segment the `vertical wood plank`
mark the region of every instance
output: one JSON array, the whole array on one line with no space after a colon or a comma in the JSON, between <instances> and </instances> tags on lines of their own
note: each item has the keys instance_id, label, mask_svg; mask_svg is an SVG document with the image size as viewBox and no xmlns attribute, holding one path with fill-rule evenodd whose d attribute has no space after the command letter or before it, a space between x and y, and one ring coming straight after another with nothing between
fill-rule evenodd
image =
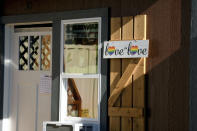
<instances>
[{"instance_id":1,"label":"vertical wood plank","mask_svg":"<svg viewBox=\"0 0 197 131\"><path fill-rule=\"evenodd\" d=\"M135 15L134 22L134 39L137 40L142 40L146 39L146 15L137 15L136 17Z\"/></svg>"},{"instance_id":2,"label":"vertical wood plank","mask_svg":"<svg viewBox=\"0 0 197 131\"><path fill-rule=\"evenodd\" d=\"M132 40L133 38L133 17L123 17L122 20L122 40ZM130 84L128 86L122 93L121 107L132 107L132 86L130 81ZM128 117L122 117L121 122L121 131L125 131L127 130L132 131L132 118ZM133 64L132 60L134 59L122 59L122 72L123 74L125 70L128 65L131 64L132 64L134 69L135 65L136 64Z\"/></svg>"},{"instance_id":3,"label":"vertical wood plank","mask_svg":"<svg viewBox=\"0 0 197 131\"><path fill-rule=\"evenodd\" d=\"M145 84L144 77L144 73L143 68L144 70L144 65L140 65L140 66L136 72L133 76L133 106L136 107L144 107L145 103L144 102L144 92L145 94L144 89ZM144 117L140 118L133 118L133 131L144 131L145 129L145 124Z\"/></svg>"},{"instance_id":4,"label":"vertical wood plank","mask_svg":"<svg viewBox=\"0 0 197 131\"><path fill-rule=\"evenodd\" d=\"M145 104L144 96L145 91L145 87L144 70L144 63L143 63L138 70L133 76L133 107L137 107L144 108ZM144 15L139 15L134 18L134 39L138 40L139 39L147 39L145 38L146 36L146 16ZM144 117L142 118L134 118L133 121L133 131L144 131L145 129L145 121Z\"/></svg>"},{"instance_id":5,"label":"vertical wood plank","mask_svg":"<svg viewBox=\"0 0 197 131\"><path fill-rule=\"evenodd\" d=\"M112 92L115 87L115 86L119 80L121 75L121 60L119 59L111 59L110 62L110 93ZM111 18L111 40L121 40L121 18L119 17L113 17L115 18ZM110 131L120 131L120 117L110 117ZM119 107L120 105L120 97L115 104L115 106Z\"/></svg>"}]
</instances>

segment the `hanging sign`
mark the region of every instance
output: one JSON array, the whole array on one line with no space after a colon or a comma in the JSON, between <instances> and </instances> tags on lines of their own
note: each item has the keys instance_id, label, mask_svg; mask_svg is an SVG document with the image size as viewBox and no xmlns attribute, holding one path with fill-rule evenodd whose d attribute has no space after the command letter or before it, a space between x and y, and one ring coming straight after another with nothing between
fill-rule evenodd
<instances>
[{"instance_id":1,"label":"hanging sign","mask_svg":"<svg viewBox=\"0 0 197 131\"><path fill-rule=\"evenodd\" d=\"M103 57L106 58L135 58L148 57L149 45L149 40L133 40L129 41L105 41L104 44L104 53Z\"/></svg>"}]
</instances>

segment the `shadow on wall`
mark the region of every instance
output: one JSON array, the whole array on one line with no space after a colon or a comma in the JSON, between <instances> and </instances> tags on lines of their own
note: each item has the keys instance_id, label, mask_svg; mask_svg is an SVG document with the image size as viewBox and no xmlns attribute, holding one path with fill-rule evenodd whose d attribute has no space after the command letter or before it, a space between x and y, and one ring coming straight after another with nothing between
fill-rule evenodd
<instances>
[{"instance_id":1,"label":"shadow on wall","mask_svg":"<svg viewBox=\"0 0 197 131\"><path fill-rule=\"evenodd\" d=\"M182 47L177 50L170 55L161 62L152 68L146 73L145 80L145 109L146 113L145 120L145 127L146 131L167 131L171 130L180 131L184 131L188 130L189 120L189 87L188 89L189 83L189 61L188 57L189 53L189 47ZM139 77L136 81L140 81L141 77ZM102 106L102 100L101 103Z\"/></svg>"},{"instance_id":2,"label":"shadow on wall","mask_svg":"<svg viewBox=\"0 0 197 131\"><path fill-rule=\"evenodd\" d=\"M189 130L189 75L190 71L189 66L189 59L190 51L189 53L190 41L190 22L191 18L190 9L190 1L178 0L174 1L168 0L160 0L148 2L142 1L144 0L139 0L138 6L135 5L134 7L142 7L140 8L133 8L130 12L122 11L119 15L113 14L113 8L111 9L112 17L117 17L132 16L140 14L147 14L147 37L150 41L150 54L147 60L146 89L146 98L145 96L147 116L146 123L146 131L167 131L171 130L184 131ZM129 6L129 4L125 6Z\"/></svg>"},{"instance_id":3,"label":"shadow on wall","mask_svg":"<svg viewBox=\"0 0 197 131\"><path fill-rule=\"evenodd\" d=\"M189 47L184 47L186 48L181 48L173 53L172 55L168 57L160 63L155 66L147 72L146 79L146 97L145 102L146 100L147 114L147 119L146 123L148 131L166 131L170 129L173 130L185 131L188 130L189 118L189 87L188 89L189 83L189 60L188 55L185 55L186 53L189 54Z\"/></svg>"}]
</instances>

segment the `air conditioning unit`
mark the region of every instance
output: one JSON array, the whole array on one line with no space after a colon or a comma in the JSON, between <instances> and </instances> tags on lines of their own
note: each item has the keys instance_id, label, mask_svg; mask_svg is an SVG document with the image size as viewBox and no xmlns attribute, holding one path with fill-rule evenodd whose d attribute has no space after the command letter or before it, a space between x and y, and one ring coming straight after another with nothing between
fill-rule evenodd
<instances>
[{"instance_id":1,"label":"air conditioning unit","mask_svg":"<svg viewBox=\"0 0 197 131\"><path fill-rule=\"evenodd\" d=\"M99 131L99 125L95 123L75 123L65 122L67 123L63 122L56 122L50 121L48 122L44 122L43 125L43 131Z\"/></svg>"}]
</instances>

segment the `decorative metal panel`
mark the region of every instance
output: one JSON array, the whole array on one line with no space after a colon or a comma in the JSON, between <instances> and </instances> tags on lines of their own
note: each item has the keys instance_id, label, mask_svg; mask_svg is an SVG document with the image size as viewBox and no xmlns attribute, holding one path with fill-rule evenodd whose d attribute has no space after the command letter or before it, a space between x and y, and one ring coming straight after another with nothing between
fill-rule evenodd
<instances>
[{"instance_id":1,"label":"decorative metal panel","mask_svg":"<svg viewBox=\"0 0 197 131\"><path fill-rule=\"evenodd\" d=\"M29 53L30 57L30 70L39 70L39 42L40 44L39 40L39 36L30 36L30 55Z\"/></svg>"},{"instance_id":2,"label":"decorative metal panel","mask_svg":"<svg viewBox=\"0 0 197 131\"><path fill-rule=\"evenodd\" d=\"M29 60L28 51L28 36L20 36L19 39L19 70L28 70L28 58Z\"/></svg>"}]
</instances>

